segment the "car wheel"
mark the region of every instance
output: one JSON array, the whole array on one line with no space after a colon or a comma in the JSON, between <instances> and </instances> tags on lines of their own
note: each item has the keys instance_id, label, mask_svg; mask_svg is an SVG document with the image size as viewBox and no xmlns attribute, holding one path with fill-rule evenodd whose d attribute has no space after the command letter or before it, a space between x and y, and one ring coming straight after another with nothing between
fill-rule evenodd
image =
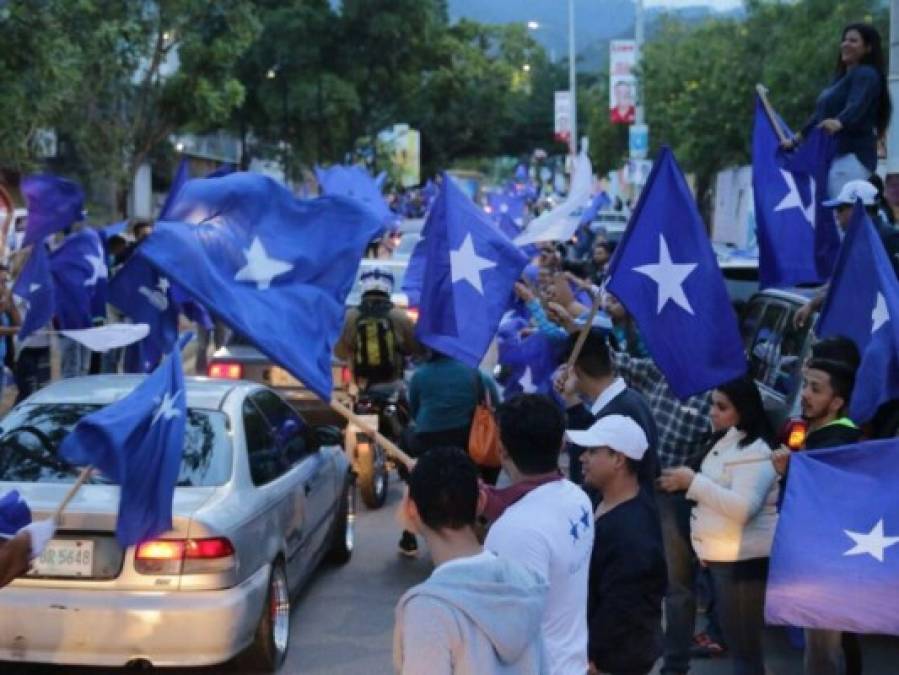
<instances>
[{"instance_id":1,"label":"car wheel","mask_svg":"<svg viewBox=\"0 0 899 675\"><path fill-rule=\"evenodd\" d=\"M385 451L378 444L368 444L367 449L360 451L357 464L358 468L358 480L362 499L368 508L373 509L380 508L386 501L389 477Z\"/></svg>"},{"instance_id":2,"label":"car wheel","mask_svg":"<svg viewBox=\"0 0 899 675\"><path fill-rule=\"evenodd\" d=\"M350 560L355 546L355 524L356 502L356 491L355 486L352 482L348 482L341 500L341 504L337 514L333 531L331 547L328 553L328 561L337 564L345 564Z\"/></svg>"},{"instance_id":3,"label":"car wheel","mask_svg":"<svg viewBox=\"0 0 899 675\"><path fill-rule=\"evenodd\" d=\"M275 672L283 665L288 650L290 629L290 594L284 567L280 561L276 561L272 567L266 601L256 631L254 641L246 653L246 667L252 671Z\"/></svg>"}]
</instances>

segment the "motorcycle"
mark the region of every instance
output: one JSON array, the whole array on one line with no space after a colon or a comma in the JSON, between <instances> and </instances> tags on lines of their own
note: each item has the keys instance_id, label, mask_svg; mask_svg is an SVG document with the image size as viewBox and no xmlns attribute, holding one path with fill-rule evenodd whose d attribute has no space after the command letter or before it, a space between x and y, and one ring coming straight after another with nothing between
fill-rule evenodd
<instances>
[{"instance_id":1,"label":"motorcycle","mask_svg":"<svg viewBox=\"0 0 899 675\"><path fill-rule=\"evenodd\" d=\"M347 429L346 447L357 475L357 480L363 502L371 509L378 509L385 503L388 491L390 462L386 450L367 433L353 424L348 424ZM369 385L358 392L353 408L355 413L389 440L399 445L411 417L405 398L403 382Z\"/></svg>"}]
</instances>

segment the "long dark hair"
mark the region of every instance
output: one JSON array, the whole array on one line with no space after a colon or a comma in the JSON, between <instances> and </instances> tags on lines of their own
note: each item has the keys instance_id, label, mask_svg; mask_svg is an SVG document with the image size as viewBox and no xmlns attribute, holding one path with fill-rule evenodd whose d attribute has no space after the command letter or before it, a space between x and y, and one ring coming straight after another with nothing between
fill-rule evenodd
<instances>
[{"instance_id":1,"label":"long dark hair","mask_svg":"<svg viewBox=\"0 0 899 675\"><path fill-rule=\"evenodd\" d=\"M892 112L892 105L887 82L885 62L880 33L872 26L865 23L853 23L846 26L841 33L841 42L848 32L853 30L859 33L869 50L863 57L861 63L872 67L878 72L881 85L881 92L878 104L876 124L878 137L884 137L889 124ZM847 72L847 68L842 59L842 55L838 52L836 70L837 78L841 77Z\"/></svg>"},{"instance_id":2,"label":"long dark hair","mask_svg":"<svg viewBox=\"0 0 899 675\"><path fill-rule=\"evenodd\" d=\"M715 389L726 396L737 411L740 420L735 427L746 434L740 443L740 447L745 447L761 437L769 446L773 446L774 438L774 432L766 413L757 385L751 376L747 375L719 386Z\"/></svg>"}]
</instances>

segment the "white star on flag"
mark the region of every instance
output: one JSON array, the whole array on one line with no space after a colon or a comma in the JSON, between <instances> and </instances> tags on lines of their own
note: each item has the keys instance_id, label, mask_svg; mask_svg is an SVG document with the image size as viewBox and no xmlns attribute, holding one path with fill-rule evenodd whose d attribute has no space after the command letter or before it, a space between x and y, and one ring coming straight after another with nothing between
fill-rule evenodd
<instances>
[{"instance_id":1,"label":"white star on flag","mask_svg":"<svg viewBox=\"0 0 899 675\"><path fill-rule=\"evenodd\" d=\"M265 290L269 288L273 278L293 270L292 264L269 257L259 238L255 236L250 247L244 251L247 260L246 265L239 270L233 278L237 281L245 281L256 283L259 290Z\"/></svg>"},{"instance_id":2,"label":"white star on flag","mask_svg":"<svg viewBox=\"0 0 899 675\"><path fill-rule=\"evenodd\" d=\"M93 286L97 284L99 280L108 278L108 270L101 250L94 255L86 255L85 260L92 266L91 277L85 280L84 286Z\"/></svg>"},{"instance_id":3,"label":"white star on flag","mask_svg":"<svg viewBox=\"0 0 899 675\"><path fill-rule=\"evenodd\" d=\"M692 315L694 312L683 290L683 284L685 280L697 267L697 263L688 263L678 264L672 262L667 243L663 234L659 235L660 244L659 263L644 265L633 268L637 272L647 276L658 284L658 296L657 313L661 314L669 299Z\"/></svg>"},{"instance_id":4,"label":"white star on flag","mask_svg":"<svg viewBox=\"0 0 899 675\"><path fill-rule=\"evenodd\" d=\"M878 291L876 298L875 306L872 311L872 325L871 334L875 333L875 332L891 319L889 313L883 294Z\"/></svg>"},{"instance_id":5,"label":"white star on flag","mask_svg":"<svg viewBox=\"0 0 899 675\"><path fill-rule=\"evenodd\" d=\"M178 417L181 413L178 409L174 407L176 401L181 395L182 391L178 390L173 397L167 391L161 401L157 398L159 405L155 413L151 422L151 427L161 418L165 421Z\"/></svg>"},{"instance_id":6,"label":"white star on flag","mask_svg":"<svg viewBox=\"0 0 899 675\"><path fill-rule=\"evenodd\" d=\"M34 293L42 287L42 285L38 283L31 283L28 290L29 294L33 294Z\"/></svg>"},{"instance_id":7,"label":"white star on flag","mask_svg":"<svg viewBox=\"0 0 899 675\"><path fill-rule=\"evenodd\" d=\"M462 280L468 281L470 285L482 295L484 294L481 276L481 271L496 267L496 263L491 260L479 257L476 253L470 232L467 234L459 250L450 250L451 279L452 283Z\"/></svg>"},{"instance_id":8,"label":"white star on flag","mask_svg":"<svg viewBox=\"0 0 899 675\"><path fill-rule=\"evenodd\" d=\"M861 533L845 530L844 531L855 543L854 547L843 554L844 556L861 555L868 554L880 562L884 562L884 553L885 549L899 543L899 536L893 537L884 535L884 525L882 517L869 533Z\"/></svg>"},{"instance_id":9,"label":"white star on flag","mask_svg":"<svg viewBox=\"0 0 899 675\"><path fill-rule=\"evenodd\" d=\"M528 365L518 383L522 386L522 392L528 394L537 392L537 388L533 381L532 371Z\"/></svg>"},{"instance_id":10,"label":"white star on flag","mask_svg":"<svg viewBox=\"0 0 899 675\"><path fill-rule=\"evenodd\" d=\"M774 212L784 211L789 209L796 208L800 209L803 215L813 229L815 226L816 192L816 185L814 179L810 177L810 186L811 200L807 207L803 205L793 173L780 169L788 188L788 192L781 201L774 209Z\"/></svg>"}]
</instances>

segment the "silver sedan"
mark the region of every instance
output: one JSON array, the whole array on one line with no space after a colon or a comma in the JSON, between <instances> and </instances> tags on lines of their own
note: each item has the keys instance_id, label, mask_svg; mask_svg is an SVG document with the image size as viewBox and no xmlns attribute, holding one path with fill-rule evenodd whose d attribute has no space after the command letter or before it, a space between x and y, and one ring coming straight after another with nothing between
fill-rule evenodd
<instances>
[{"instance_id":1,"label":"silver sedan","mask_svg":"<svg viewBox=\"0 0 899 675\"><path fill-rule=\"evenodd\" d=\"M150 541L123 550L114 536L119 488L104 482L101 475L80 490L65 512L56 535L29 573L0 592L0 660L110 666L132 665L197 666L223 662L240 653L249 669L277 670L288 650L291 597L325 556L341 564L349 560L353 546L354 493L350 469L337 432L329 428L312 428L272 390L254 383L187 378L188 419L183 459L174 500L173 529ZM0 421L0 494L16 488L29 503L36 519L50 516L78 473L57 455L61 441L82 416L129 393L141 380L140 375L78 378L56 382L19 404Z\"/></svg>"}]
</instances>

